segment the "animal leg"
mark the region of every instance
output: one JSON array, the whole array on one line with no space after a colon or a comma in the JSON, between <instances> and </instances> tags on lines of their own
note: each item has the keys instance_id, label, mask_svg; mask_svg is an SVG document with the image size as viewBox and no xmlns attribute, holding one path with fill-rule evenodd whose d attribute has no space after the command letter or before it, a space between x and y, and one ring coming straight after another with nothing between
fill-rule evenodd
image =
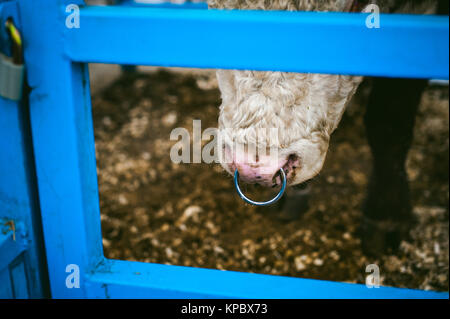
<instances>
[{"instance_id":1,"label":"animal leg","mask_svg":"<svg viewBox=\"0 0 450 319\"><path fill-rule=\"evenodd\" d=\"M385 253L387 249L396 249L402 239L406 239L413 222L407 174L405 167L406 157L412 141L415 118L422 93L427 84L427 80L410 79L374 78L372 90L367 107L365 118L366 133L373 157L373 166L367 194L363 209L362 238L363 248L366 253L374 255Z\"/></svg>"}]
</instances>

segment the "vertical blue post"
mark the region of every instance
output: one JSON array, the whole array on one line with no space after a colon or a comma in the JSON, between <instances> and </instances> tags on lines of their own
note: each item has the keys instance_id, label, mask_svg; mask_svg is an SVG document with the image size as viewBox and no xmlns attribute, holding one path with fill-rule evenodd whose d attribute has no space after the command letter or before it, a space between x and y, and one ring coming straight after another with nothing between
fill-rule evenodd
<instances>
[{"instance_id":1,"label":"vertical blue post","mask_svg":"<svg viewBox=\"0 0 450 319\"><path fill-rule=\"evenodd\" d=\"M102 260L102 252L94 141L87 65L72 63L64 52L67 32L77 32L77 28L69 29L65 24L66 18L70 13L65 13L64 8L71 4L83 5L83 1L67 0L21 0L19 4L21 17L23 22L24 56L27 69L27 76L31 91L29 96L31 124L38 186L51 292L55 298L81 298L85 296L84 287L76 288L67 288L66 283L67 276L66 267L71 264L79 267L82 282L87 272Z\"/></svg>"},{"instance_id":2,"label":"vertical blue post","mask_svg":"<svg viewBox=\"0 0 450 319\"><path fill-rule=\"evenodd\" d=\"M0 298L42 298L48 296L48 292L44 251L42 237L38 196L36 183L30 130L27 98L17 101L13 101L0 96ZM13 1L6 1L0 0L0 52L6 55L10 53L11 44L3 26L8 18L12 18L15 26L20 30L21 26L17 3Z\"/></svg>"}]
</instances>

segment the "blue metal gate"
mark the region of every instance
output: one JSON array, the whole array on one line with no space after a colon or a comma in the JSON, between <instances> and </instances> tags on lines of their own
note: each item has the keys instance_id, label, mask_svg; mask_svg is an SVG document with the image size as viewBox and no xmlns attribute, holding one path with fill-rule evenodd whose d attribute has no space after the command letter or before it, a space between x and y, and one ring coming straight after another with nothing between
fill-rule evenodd
<instances>
[{"instance_id":1,"label":"blue metal gate","mask_svg":"<svg viewBox=\"0 0 450 319\"><path fill-rule=\"evenodd\" d=\"M335 13L230 11L139 7L86 7L78 0L0 0L0 26L11 16L22 33L27 82L31 90L24 102L14 102L0 97L0 244L0 297L43 297L46 293L47 274L52 298L308 298L448 298L448 294L386 287L370 290L364 285L265 275L105 259L103 255L94 142L87 63L94 62L140 65L243 69L448 79L448 49L449 21L447 16L382 15L380 29L368 29L365 24L366 14ZM67 27L66 20L71 11L65 10L71 5L80 5L80 27ZM0 50L8 54L6 35L0 31ZM81 281L66 282L78 274Z\"/></svg>"}]
</instances>

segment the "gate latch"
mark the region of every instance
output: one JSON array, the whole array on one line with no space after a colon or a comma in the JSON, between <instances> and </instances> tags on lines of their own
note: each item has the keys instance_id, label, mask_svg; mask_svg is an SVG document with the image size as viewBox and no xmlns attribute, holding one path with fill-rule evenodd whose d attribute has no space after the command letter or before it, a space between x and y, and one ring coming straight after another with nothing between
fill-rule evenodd
<instances>
[{"instance_id":1,"label":"gate latch","mask_svg":"<svg viewBox=\"0 0 450 319\"><path fill-rule=\"evenodd\" d=\"M20 33L16 28L12 20L13 19L8 19L5 24L6 30L12 43L12 57L8 57L0 52L0 96L9 99L16 101L21 100L24 77L24 69L22 49L22 39Z\"/></svg>"}]
</instances>

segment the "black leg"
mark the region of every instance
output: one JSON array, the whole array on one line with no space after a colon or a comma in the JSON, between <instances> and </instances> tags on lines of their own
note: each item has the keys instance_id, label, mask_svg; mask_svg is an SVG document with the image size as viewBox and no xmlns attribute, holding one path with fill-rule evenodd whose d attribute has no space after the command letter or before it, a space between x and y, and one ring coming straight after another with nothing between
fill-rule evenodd
<instances>
[{"instance_id":1,"label":"black leg","mask_svg":"<svg viewBox=\"0 0 450 319\"><path fill-rule=\"evenodd\" d=\"M311 186L307 182L302 184L298 185L287 188L284 194L279 201L272 205L260 207L258 209L260 212L273 215L277 220L284 222L289 222L299 220L304 213L309 209L309 202Z\"/></svg>"},{"instance_id":2,"label":"black leg","mask_svg":"<svg viewBox=\"0 0 450 319\"><path fill-rule=\"evenodd\" d=\"M427 80L406 79L374 78L372 91L369 100L365 117L366 132L373 157L373 167L363 211L364 216L362 226L363 248L366 253L377 255L385 253L388 248L396 249L401 240L406 238L413 222L407 176L405 166L406 157L412 141L415 118L422 93L427 84Z\"/></svg>"},{"instance_id":3,"label":"black leg","mask_svg":"<svg viewBox=\"0 0 450 319\"><path fill-rule=\"evenodd\" d=\"M309 201L311 185L305 183L298 185L294 186L287 189L284 197L280 201L280 209L278 217L280 220L288 222L300 219L300 218L309 208Z\"/></svg>"}]
</instances>

